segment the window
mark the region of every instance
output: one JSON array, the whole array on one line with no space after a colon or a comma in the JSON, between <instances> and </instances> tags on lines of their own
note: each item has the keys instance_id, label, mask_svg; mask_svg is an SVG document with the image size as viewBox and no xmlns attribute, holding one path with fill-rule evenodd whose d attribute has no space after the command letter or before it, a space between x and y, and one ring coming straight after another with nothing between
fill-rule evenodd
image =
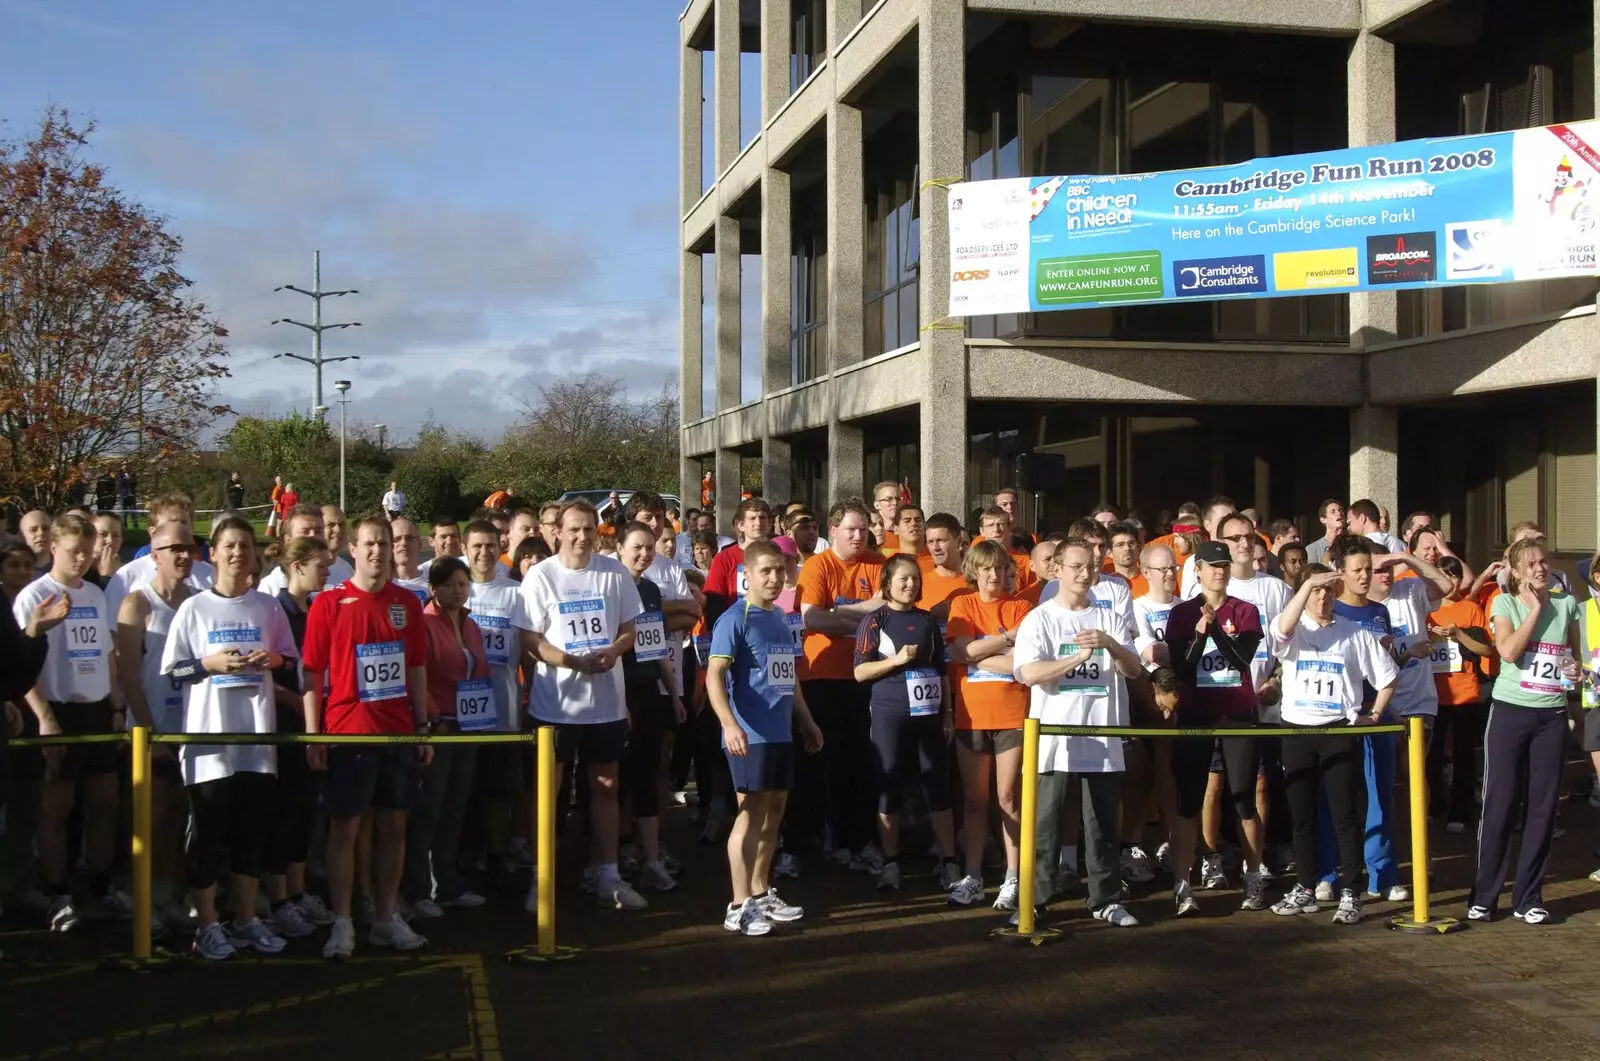
<instances>
[{"instance_id":1,"label":"window","mask_svg":"<svg viewBox=\"0 0 1600 1061\"><path fill-rule=\"evenodd\" d=\"M828 371L828 350L827 309L829 295L825 205L819 195L795 196L792 206L793 229L792 235L790 320L791 386L820 377Z\"/></svg>"},{"instance_id":2,"label":"window","mask_svg":"<svg viewBox=\"0 0 1600 1061\"><path fill-rule=\"evenodd\" d=\"M966 131L966 177L969 181L1019 177L1022 173L1021 140L1019 125L1020 95L1016 75L1012 71L990 81L986 90L978 80L978 75L969 68L969 92ZM1011 338L1020 336L1024 317L1020 314L976 316L967 320L967 335L976 338Z\"/></svg>"},{"instance_id":3,"label":"window","mask_svg":"<svg viewBox=\"0 0 1600 1061\"><path fill-rule=\"evenodd\" d=\"M811 76L826 54L826 13L824 0L791 0L790 71L790 91L792 95Z\"/></svg>"},{"instance_id":4,"label":"window","mask_svg":"<svg viewBox=\"0 0 1600 1061\"><path fill-rule=\"evenodd\" d=\"M918 281L920 261L920 223L918 205L916 114L900 113L867 143L865 172L864 276L865 288L864 355L869 357L915 343L918 338Z\"/></svg>"}]
</instances>

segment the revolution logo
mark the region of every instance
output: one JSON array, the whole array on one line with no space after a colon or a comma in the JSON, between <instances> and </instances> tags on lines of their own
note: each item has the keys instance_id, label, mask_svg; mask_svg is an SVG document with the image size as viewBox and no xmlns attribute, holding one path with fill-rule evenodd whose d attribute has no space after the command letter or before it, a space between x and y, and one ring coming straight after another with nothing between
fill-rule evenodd
<instances>
[{"instance_id":1,"label":"revolution logo","mask_svg":"<svg viewBox=\"0 0 1600 1061\"><path fill-rule=\"evenodd\" d=\"M1367 241L1367 262L1368 282L1375 285L1382 284L1419 283L1436 279L1437 248L1435 235L1432 231L1391 235L1368 236Z\"/></svg>"},{"instance_id":2,"label":"revolution logo","mask_svg":"<svg viewBox=\"0 0 1600 1061\"><path fill-rule=\"evenodd\" d=\"M1264 254L1179 261L1173 263L1174 293L1176 297L1195 297L1250 293L1265 293L1268 289Z\"/></svg>"}]
</instances>

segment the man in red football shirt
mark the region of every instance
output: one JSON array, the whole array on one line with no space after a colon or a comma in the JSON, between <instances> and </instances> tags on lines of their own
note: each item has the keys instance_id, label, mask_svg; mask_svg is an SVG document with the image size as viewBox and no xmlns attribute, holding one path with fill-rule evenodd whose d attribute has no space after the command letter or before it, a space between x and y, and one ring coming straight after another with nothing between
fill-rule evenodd
<instances>
[{"instance_id":1,"label":"man in red football shirt","mask_svg":"<svg viewBox=\"0 0 1600 1061\"><path fill-rule=\"evenodd\" d=\"M304 701L306 733L421 735L428 733L426 698L426 643L421 606L413 592L390 582L391 532L388 522L374 516L358 522L352 555L354 574L344 585L317 595L308 616L302 659L307 678L326 674L326 703L323 680L307 680ZM350 958L354 948L351 906L356 840L363 814L374 809L373 867L376 914L368 941L403 950L416 950L427 942L397 915L397 894L404 852L406 818L418 768L432 762L431 745L308 745L307 758L313 769L326 772L321 793L330 818L326 859L328 882L336 919L323 956L334 959Z\"/></svg>"},{"instance_id":2,"label":"man in red football shirt","mask_svg":"<svg viewBox=\"0 0 1600 1061\"><path fill-rule=\"evenodd\" d=\"M708 628L713 627L721 614L744 596L749 588L743 562L743 546L751 541L768 540L772 530L772 512L765 500L753 498L741 502L736 511L734 524L740 542L723 549L714 556L707 572L705 590L707 601L705 613Z\"/></svg>"}]
</instances>

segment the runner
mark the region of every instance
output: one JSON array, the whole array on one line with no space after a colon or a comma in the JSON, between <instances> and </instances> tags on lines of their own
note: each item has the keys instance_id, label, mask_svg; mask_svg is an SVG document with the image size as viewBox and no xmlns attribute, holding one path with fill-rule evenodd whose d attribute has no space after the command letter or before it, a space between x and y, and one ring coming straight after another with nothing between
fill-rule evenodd
<instances>
[{"instance_id":1,"label":"runner","mask_svg":"<svg viewBox=\"0 0 1600 1061\"><path fill-rule=\"evenodd\" d=\"M348 544L346 533L346 517L339 505L325 504L320 508L323 519L323 531L321 535L335 564L343 558Z\"/></svg>"},{"instance_id":2,"label":"runner","mask_svg":"<svg viewBox=\"0 0 1600 1061\"><path fill-rule=\"evenodd\" d=\"M1310 563L1306 547L1298 543L1289 543L1281 547L1278 554L1280 576L1292 592L1297 591L1304 578L1307 567Z\"/></svg>"},{"instance_id":3,"label":"runner","mask_svg":"<svg viewBox=\"0 0 1600 1061\"><path fill-rule=\"evenodd\" d=\"M508 575L512 569L512 558L523 541L539 536L539 523L537 513L531 508L520 506L508 513L508 530L506 548L498 559ZM520 581L520 574L513 580Z\"/></svg>"},{"instance_id":4,"label":"runner","mask_svg":"<svg viewBox=\"0 0 1600 1061\"><path fill-rule=\"evenodd\" d=\"M1464 834L1469 823L1476 821L1476 784L1487 710L1483 703L1480 677L1483 661L1494 653L1487 630L1489 623L1480 606L1465 592L1463 563L1452 555L1438 560L1439 570L1456 582L1450 593L1427 618L1431 641L1430 666L1440 709L1438 722L1449 734L1448 742L1442 733L1435 732L1428 754L1429 791L1436 817L1445 817L1447 834ZM1590 734L1600 716L1589 710L1584 711L1584 744L1594 743ZM1600 634L1600 625L1590 617L1585 630ZM1453 764L1447 784L1445 765L1447 753ZM1591 685L1585 684L1586 708L1591 697ZM1585 607L1592 612L1595 606L1592 599Z\"/></svg>"},{"instance_id":5,"label":"runner","mask_svg":"<svg viewBox=\"0 0 1600 1061\"><path fill-rule=\"evenodd\" d=\"M1010 542L1013 527L1011 514L996 505L982 511L979 541L992 541L1006 549L1011 557L1017 580L1012 592L1020 592L1027 589L1037 581L1033 573L1030 555L1011 547Z\"/></svg>"},{"instance_id":6,"label":"runner","mask_svg":"<svg viewBox=\"0 0 1600 1061\"><path fill-rule=\"evenodd\" d=\"M1088 515L1089 519L1100 524L1107 529L1107 534L1111 526L1119 522L1122 518L1114 506L1103 504L1091 510Z\"/></svg>"},{"instance_id":7,"label":"runner","mask_svg":"<svg viewBox=\"0 0 1600 1061\"><path fill-rule=\"evenodd\" d=\"M104 588L107 607L113 617L119 613L123 598L155 577L156 561L147 553L121 566L108 580ZM168 494L154 500L149 505L149 527L153 529L167 522L178 522L192 529L193 523L192 504L186 495ZM215 579L215 567L197 557L192 564L190 573L186 581L191 590L201 591L210 587Z\"/></svg>"},{"instance_id":8,"label":"runner","mask_svg":"<svg viewBox=\"0 0 1600 1061\"><path fill-rule=\"evenodd\" d=\"M281 519L280 499L285 491L281 475L274 475L273 484L269 492L269 509L266 530L269 536L276 536L278 525Z\"/></svg>"},{"instance_id":9,"label":"runner","mask_svg":"<svg viewBox=\"0 0 1600 1061\"><path fill-rule=\"evenodd\" d=\"M561 502L547 501L541 505L538 511L538 522L540 535L553 556L559 549L559 533L560 529L559 518Z\"/></svg>"},{"instance_id":10,"label":"runner","mask_svg":"<svg viewBox=\"0 0 1600 1061\"><path fill-rule=\"evenodd\" d=\"M391 522L403 515L406 503L406 497L404 493L398 490L397 481L391 481L387 490L381 500L381 507L388 516Z\"/></svg>"},{"instance_id":11,"label":"runner","mask_svg":"<svg viewBox=\"0 0 1600 1061\"><path fill-rule=\"evenodd\" d=\"M824 748L824 737L808 711L803 692L797 685L793 639L774 606L784 583L784 558L773 543L756 541L746 551L748 590L743 604L725 611L712 630L706 689L709 701L721 726L723 744L740 807L727 843L733 899L725 910L724 928L745 935L759 936L770 933L773 921L792 922L803 917L803 909L784 902L771 884L771 866L788 795L795 778L792 736L798 730L806 752L816 753Z\"/></svg>"},{"instance_id":12,"label":"runner","mask_svg":"<svg viewBox=\"0 0 1600 1061\"><path fill-rule=\"evenodd\" d=\"M1237 512L1231 500L1221 495L1217 495L1206 502L1202 514L1203 540L1219 540L1219 522L1223 517ZM1192 554L1183 561L1183 567L1180 579L1180 597L1186 601L1198 595L1199 589L1196 577L1196 556Z\"/></svg>"},{"instance_id":13,"label":"runner","mask_svg":"<svg viewBox=\"0 0 1600 1061\"><path fill-rule=\"evenodd\" d=\"M897 509L892 526L897 540L896 551L916 559L927 555L925 518L921 506L903 505Z\"/></svg>"},{"instance_id":14,"label":"runner","mask_svg":"<svg viewBox=\"0 0 1600 1061\"><path fill-rule=\"evenodd\" d=\"M917 607L930 612L943 628L947 626L951 603L954 597L970 592L970 585L964 573L961 527L956 517L949 513L936 513L927 519L924 530L925 553L919 559L923 591Z\"/></svg>"},{"instance_id":15,"label":"runner","mask_svg":"<svg viewBox=\"0 0 1600 1061\"><path fill-rule=\"evenodd\" d=\"M1495 599L1490 614L1494 643L1502 665L1494 683L1484 741L1484 776L1475 879L1469 898L1469 920L1492 921L1508 864L1511 834L1520 822L1522 831L1513 895L1513 917L1533 925L1555 920L1542 903L1542 888L1560 793L1566 730L1566 690L1580 678L1579 607L1571 594L1552 592L1548 561L1541 543L1531 538L1515 542L1508 551L1509 590Z\"/></svg>"},{"instance_id":16,"label":"runner","mask_svg":"<svg viewBox=\"0 0 1600 1061\"><path fill-rule=\"evenodd\" d=\"M1306 580L1270 627L1273 652L1284 664L1282 724L1291 727L1363 726L1380 721L1393 691L1397 673L1389 652L1371 632L1335 614L1334 596L1342 577L1321 565L1313 565ZM1360 829L1361 772L1356 733L1296 736L1283 740L1285 783L1293 830L1297 883L1271 910L1283 916L1318 912L1317 875L1319 795L1329 808L1339 861L1339 907L1332 920L1339 924L1357 924L1361 918L1361 899L1357 886L1362 864ZM1369 707L1364 707L1363 684L1378 687Z\"/></svg>"},{"instance_id":17,"label":"runner","mask_svg":"<svg viewBox=\"0 0 1600 1061\"><path fill-rule=\"evenodd\" d=\"M879 551L886 556L893 552L900 551L898 535L896 531L897 515L901 502L901 488L899 483L891 481L884 481L876 484L872 491L872 503L873 511L881 523L882 533L878 543Z\"/></svg>"},{"instance_id":18,"label":"runner","mask_svg":"<svg viewBox=\"0 0 1600 1061\"><path fill-rule=\"evenodd\" d=\"M1107 573L1115 574L1128 584L1131 597L1136 600L1149 592L1149 584L1141 569L1141 543L1138 529L1131 524L1124 522L1114 522L1109 524L1102 523L1104 534L1108 536L1110 541Z\"/></svg>"},{"instance_id":19,"label":"runner","mask_svg":"<svg viewBox=\"0 0 1600 1061\"><path fill-rule=\"evenodd\" d=\"M393 547L393 568L392 581L414 593L424 607L433 598L426 574L419 565L420 546L421 540L419 529L410 519L401 516L391 519L390 524Z\"/></svg>"},{"instance_id":20,"label":"runner","mask_svg":"<svg viewBox=\"0 0 1600 1061\"><path fill-rule=\"evenodd\" d=\"M1269 550L1281 559L1281 550L1287 546L1300 544L1300 535L1298 527L1293 521L1286 519L1278 519L1271 523L1269 529Z\"/></svg>"},{"instance_id":21,"label":"runner","mask_svg":"<svg viewBox=\"0 0 1600 1061\"><path fill-rule=\"evenodd\" d=\"M96 548L90 571L85 573L85 578L103 589L109 580L122 567L123 527L122 521L116 514L100 513L93 518L92 523L96 532Z\"/></svg>"},{"instance_id":22,"label":"runner","mask_svg":"<svg viewBox=\"0 0 1600 1061\"><path fill-rule=\"evenodd\" d=\"M557 555L533 568L520 584L525 611L531 622L537 659L529 711L536 720L558 727L558 777L575 752L587 763L593 841L582 885L594 891L601 905L618 909L644 909L648 904L618 873L618 766L624 755L628 730L623 671L616 664L635 642L635 618L642 609L640 597L625 569L616 561L593 554L598 517L588 501L563 502L559 518L561 548Z\"/></svg>"},{"instance_id":23,"label":"runner","mask_svg":"<svg viewBox=\"0 0 1600 1061\"><path fill-rule=\"evenodd\" d=\"M1257 606L1228 594L1233 556L1227 543L1212 541L1201 544L1194 555L1198 595L1173 606L1164 640L1183 688L1177 713L1179 728L1219 728L1248 730L1255 727L1258 702L1253 680L1247 684L1244 675L1253 673L1256 650L1264 635ZM1266 909L1261 865L1263 830L1256 806L1259 749L1253 736L1237 738L1180 738L1174 741L1172 755L1177 794L1177 818L1173 823L1172 860L1175 910L1180 917L1196 909L1189 878L1194 860L1198 828L1214 750L1220 743L1226 786L1239 821L1244 870L1242 910Z\"/></svg>"},{"instance_id":24,"label":"runner","mask_svg":"<svg viewBox=\"0 0 1600 1061\"><path fill-rule=\"evenodd\" d=\"M296 507L290 511L282 527L284 539L309 538L322 542L330 557L327 586L338 586L349 580L355 574L351 563L335 551L324 537L325 525L325 512L330 508L338 514L338 508L331 506L320 508L310 505ZM259 591L275 597L287 587L287 575L284 569L280 566L262 576L258 585ZM343 518L341 514L337 518L341 536L343 532Z\"/></svg>"},{"instance_id":25,"label":"runner","mask_svg":"<svg viewBox=\"0 0 1600 1061\"><path fill-rule=\"evenodd\" d=\"M285 484L283 492L279 497L279 503L277 511L279 516L279 524L277 529L281 534L283 523L287 522L288 517L299 504L299 496L293 483L289 482Z\"/></svg>"},{"instance_id":26,"label":"runner","mask_svg":"<svg viewBox=\"0 0 1600 1061\"><path fill-rule=\"evenodd\" d=\"M1019 494L1015 487L1004 486L994 496L993 505L1004 511L1008 519L1008 529L1015 530L1018 526L1020 515L1018 510ZM1037 536L1024 531L1027 536L1034 544L1038 544ZM1007 544L1002 540L1001 545Z\"/></svg>"},{"instance_id":27,"label":"runner","mask_svg":"<svg viewBox=\"0 0 1600 1061\"><path fill-rule=\"evenodd\" d=\"M1048 603L1028 613L1017 630L1012 655L1015 679L1031 688L1029 716L1049 725L1127 726L1130 721L1129 701L1124 679L1143 670L1117 617L1092 604L1090 592L1100 565L1090 545L1070 537L1059 545L1054 557L1058 591ZM1042 736L1039 745L1035 904L1042 907L1051 896L1058 843L1057 820L1074 774L1081 778L1090 908L1094 917L1120 928L1139 923L1120 902L1122 888L1118 854L1123 750L1120 738Z\"/></svg>"},{"instance_id":28,"label":"runner","mask_svg":"<svg viewBox=\"0 0 1600 1061\"><path fill-rule=\"evenodd\" d=\"M405 856L401 884L403 903L415 917L430 919L443 916L444 908L472 909L483 906L487 900L464 885L459 870L461 834L481 753L506 748L516 751L516 745L436 745L433 760L423 775L407 822ZM431 732L438 734L476 733L497 729L497 708L486 643L478 623L468 613L468 600L475 589L465 564L448 557L431 567L429 577L433 600L422 610L428 645L428 707ZM468 527L468 552L473 557L475 574L481 567L480 553L494 554L481 546L485 536L472 532L475 524ZM520 765L515 755L510 760L516 789L520 791Z\"/></svg>"},{"instance_id":29,"label":"runner","mask_svg":"<svg viewBox=\"0 0 1600 1061\"><path fill-rule=\"evenodd\" d=\"M735 544L723 549L712 558L707 569L706 588L708 624L713 626L722 613L745 595L748 588L741 545ZM771 533L771 511L766 502L758 498L741 501L736 511L734 525L736 534L744 543L767 540Z\"/></svg>"},{"instance_id":30,"label":"runner","mask_svg":"<svg viewBox=\"0 0 1600 1061\"><path fill-rule=\"evenodd\" d=\"M1018 630L1031 606L1006 594L1004 588L1011 559L1004 549L992 542L980 542L966 553L961 566L964 584L971 590L948 598L947 652L955 687L954 736L964 799L963 825L966 872L947 897L951 904L965 906L984 900L983 865L991 807L991 777L1001 825L1006 870L994 909L1015 912L1018 892L1019 832L1018 802L1022 744L1022 725L1028 713L1028 689L1015 681L1012 651ZM930 553L937 558L943 545L934 532L945 528L930 519Z\"/></svg>"},{"instance_id":31,"label":"runner","mask_svg":"<svg viewBox=\"0 0 1600 1061\"><path fill-rule=\"evenodd\" d=\"M1379 506L1369 499L1363 499L1351 503L1346 514L1348 533L1363 536L1378 544L1377 552L1391 554L1404 552L1406 547L1404 541L1388 532L1384 527Z\"/></svg>"},{"instance_id":32,"label":"runner","mask_svg":"<svg viewBox=\"0 0 1600 1061\"><path fill-rule=\"evenodd\" d=\"M22 735L110 733L121 729L120 691L112 686L117 667L112 621L101 589L83 580L94 551L94 526L80 517L64 516L50 527L52 565L48 572L25 587L12 604L18 626L28 624L36 610L53 618L60 602L69 608L64 623L49 630L46 665L25 700L35 722ZM78 929L84 917L106 916L117 812L117 774L121 750L114 745L80 745L43 749L45 764L36 837L40 867L51 902L48 925L57 932ZM67 822L82 787L83 848L90 875L86 889L68 894Z\"/></svg>"},{"instance_id":33,"label":"runner","mask_svg":"<svg viewBox=\"0 0 1600 1061\"><path fill-rule=\"evenodd\" d=\"M1314 564L1328 563L1327 556L1330 545L1334 539L1345 533L1345 512L1342 502L1332 499L1326 499L1318 506L1318 518L1324 529L1324 535L1306 546L1307 558L1308 562Z\"/></svg>"},{"instance_id":34,"label":"runner","mask_svg":"<svg viewBox=\"0 0 1600 1061\"><path fill-rule=\"evenodd\" d=\"M805 630L806 677L802 683L804 700L827 741L822 759L797 763L792 835L825 821L831 836L833 861L876 875L882 856L874 836L873 752L870 737L870 691L853 680L854 640L861 620L884 604L879 593L882 559L868 543L869 513L858 499L836 502L828 512L830 548L805 563L800 572L798 599Z\"/></svg>"},{"instance_id":35,"label":"runner","mask_svg":"<svg viewBox=\"0 0 1600 1061\"><path fill-rule=\"evenodd\" d=\"M453 519L435 518L430 525L429 542L434 557L418 566L423 578L427 571L433 560L442 557L463 558L463 545L459 523Z\"/></svg>"},{"instance_id":36,"label":"runner","mask_svg":"<svg viewBox=\"0 0 1600 1061\"><path fill-rule=\"evenodd\" d=\"M1143 659L1153 666L1170 666L1172 662L1164 639L1175 597L1179 574L1175 555L1169 545L1151 544L1143 550L1140 561L1148 592L1132 601L1136 626L1135 647Z\"/></svg>"},{"instance_id":37,"label":"runner","mask_svg":"<svg viewBox=\"0 0 1600 1061\"><path fill-rule=\"evenodd\" d=\"M953 729L951 691L946 679L945 645L936 620L915 606L922 593L920 571L913 555L898 553L889 557L881 568L879 592L885 603L860 621L854 649L854 680L869 686L870 738L873 745L882 867L876 875L879 890L898 890L900 884L899 847L899 815L902 792L912 776L920 779L942 860L935 872L935 881L948 893L960 879L947 782L949 771L947 748Z\"/></svg>"},{"instance_id":38,"label":"runner","mask_svg":"<svg viewBox=\"0 0 1600 1061\"><path fill-rule=\"evenodd\" d=\"M213 525L212 544L218 567L216 587L183 599L172 619L162 656L161 673L185 689L182 730L191 733L273 733L275 702L267 674L295 656L294 640L284 613L274 600L250 588L250 574L255 556L254 529L242 516L227 516ZM256 899L264 845L275 808L276 750L273 746L184 744L179 753L192 816L187 848L190 892L195 901L199 922L191 952L205 960L222 960L245 948L277 955L287 943L256 916ZM225 850L230 878L229 899L234 918L224 925L218 921L216 896Z\"/></svg>"},{"instance_id":39,"label":"runner","mask_svg":"<svg viewBox=\"0 0 1600 1061\"><path fill-rule=\"evenodd\" d=\"M36 572L41 574L48 570L52 563L51 538L52 520L50 514L38 508L27 512L21 517L18 524L20 537L34 551L36 563Z\"/></svg>"},{"instance_id":40,"label":"runner","mask_svg":"<svg viewBox=\"0 0 1600 1061\"><path fill-rule=\"evenodd\" d=\"M355 573L337 592L319 593L308 615L303 657L304 669L311 674L328 673L326 704L321 683L310 682L303 693L307 733L412 735L428 733L426 661L427 648L421 607L412 593L388 581L392 546L387 521L367 517L356 524ZM397 907L408 812L416 785L416 771L433 761L431 745L312 745L306 749L311 768L324 772L322 799L329 818L326 867L336 920L323 956L338 960L350 957L355 947L351 905L355 874L355 845L363 814L374 811L373 867L375 915L368 942L401 950L417 950L427 943L400 918Z\"/></svg>"}]
</instances>

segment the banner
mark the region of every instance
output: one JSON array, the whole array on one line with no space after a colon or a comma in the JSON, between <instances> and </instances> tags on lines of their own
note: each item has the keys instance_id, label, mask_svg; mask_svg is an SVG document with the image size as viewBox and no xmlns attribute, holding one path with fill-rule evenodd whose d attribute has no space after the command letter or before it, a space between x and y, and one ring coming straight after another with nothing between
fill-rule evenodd
<instances>
[{"instance_id":1,"label":"banner","mask_svg":"<svg viewBox=\"0 0 1600 1061\"><path fill-rule=\"evenodd\" d=\"M1402 142L1267 159L1204 169L1143 174L1004 179L954 184L948 194L952 274L949 314L958 316L1063 310L1139 303L1269 297L1516 281L1597 273L1596 181L1600 176L1600 121L1498 133Z\"/></svg>"}]
</instances>

